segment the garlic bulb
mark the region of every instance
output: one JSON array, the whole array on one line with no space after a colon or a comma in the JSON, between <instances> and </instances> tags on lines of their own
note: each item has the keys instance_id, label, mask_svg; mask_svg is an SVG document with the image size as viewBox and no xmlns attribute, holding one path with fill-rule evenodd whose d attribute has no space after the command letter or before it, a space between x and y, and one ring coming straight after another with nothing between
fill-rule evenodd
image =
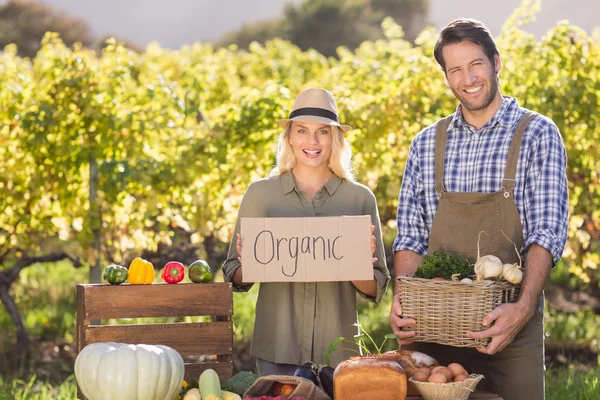
<instances>
[{"instance_id":1,"label":"garlic bulb","mask_svg":"<svg viewBox=\"0 0 600 400\"><path fill-rule=\"evenodd\" d=\"M498 277L502 271L502 264L501 260L497 257L492 255L487 255L482 257L478 258L474 268L475 273L477 277L477 281L479 282L484 279L494 279Z\"/></svg>"},{"instance_id":2,"label":"garlic bulb","mask_svg":"<svg viewBox=\"0 0 600 400\"><path fill-rule=\"evenodd\" d=\"M480 282L485 279L493 279L497 277L501 274L502 270L502 264L501 260L497 257L492 255L487 255L480 258L480 244L481 234L484 233L489 236L487 232L481 230L478 236L477 249L477 260L475 264L474 269L476 276L476 281Z\"/></svg>"},{"instance_id":3,"label":"garlic bulb","mask_svg":"<svg viewBox=\"0 0 600 400\"><path fill-rule=\"evenodd\" d=\"M515 284L520 284L522 280L523 276L522 270L518 265L514 264L509 264L507 263L502 265L502 274L504 279L509 282Z\"/></svg>"}]
</instances>

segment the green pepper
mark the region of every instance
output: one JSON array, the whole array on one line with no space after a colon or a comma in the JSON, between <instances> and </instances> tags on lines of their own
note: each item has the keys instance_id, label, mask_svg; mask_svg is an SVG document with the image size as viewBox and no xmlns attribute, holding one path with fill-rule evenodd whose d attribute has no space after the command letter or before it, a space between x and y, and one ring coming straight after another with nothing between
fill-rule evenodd
<instances>
[{"instance_id":1,"label":"green pepper","mask_svg":"<svg viewBox=\"0 0 600 400\"><path fill-rule=\"evenodd\" d=\"M119 285L125 282L128 278L128 270L124 267L116 264L112 264L107 266L104 272L103 276L104 280L111 284L115 285Z\"/></svg>"},{"instance_id":2,"label":"green pepper","mask_svg":"<svg viewBox=\"0 0 600 400\"><path fill-rule=\"evenodd\" d=\"M208 263L203 260L198 260L191 264L188 270L188 275L191 281L195 283L205 283L210 282L213 278L213 274Z\"/></svg>"}]
</instances>

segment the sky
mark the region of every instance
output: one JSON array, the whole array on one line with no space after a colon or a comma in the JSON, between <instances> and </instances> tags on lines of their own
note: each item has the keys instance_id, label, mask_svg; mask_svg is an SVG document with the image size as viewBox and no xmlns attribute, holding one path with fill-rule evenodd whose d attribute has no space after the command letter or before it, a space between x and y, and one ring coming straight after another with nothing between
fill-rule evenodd
<instances>
[{"instance_id":1,"label":"sky","mask_svg":"<svg viewBox=\"0 0 600 400\"><path fill-rule=\"evenodd\" d=\"M93 34L99 39L113 34L119 39L144 47L151 41L158 41L162 47L176 49L183 45L199 41L215 41L231 30L235 30L245 24L281 16L285 5L290 2L299 4L302 0L42 0L57 9L82 18L90 25ZM495 35L499 33L502 26L511 13L520 4L521 0L430 0L430 14L427 21L439 28L457 17L472 17L483 21ZM542 10L537 17L537 21L525 28L539 37L560 20L567 19L591 33L594 26L600 26L600 0L542 0ZM8 0L0 0L0 4L4 3Z\"/></svg>"}]
</instances>

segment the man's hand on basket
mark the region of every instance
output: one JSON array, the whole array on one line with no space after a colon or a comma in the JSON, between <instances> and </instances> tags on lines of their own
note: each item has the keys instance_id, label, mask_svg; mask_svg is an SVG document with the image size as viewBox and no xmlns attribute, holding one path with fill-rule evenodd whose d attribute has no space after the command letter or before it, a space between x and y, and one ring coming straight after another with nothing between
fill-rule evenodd
<instances>
[{"instance_id":1,"label":"man's hand on basket","mask_svg":"<svg viewBox=\"0 0 600 400\"><path fill-rule=\"evenodd\" d=\"M468 337L472 339L479 339L492 338L487 347L480 347L476 349L482 353L492 355L502 350L511 343L527 322L531 317L531 313L524 307L521 304L516 303L512 304L503 304L494 309L483 318L482 325L487 327L494 321L494 325L490 328L479 332L469 332Z\"/></svg>"},{"instance_id":2,"label":"man's hand on basket","mask_svg":"<svg viewBox=\"0 0 600 400\"><path fill-rule=\"evenodd\" d=\"M390 313L390 324L393 332L398 338L398 344L402 345L405 344L410 344L414 342L409 339L417 334L413 331L403 331L399 328L403 327L416 324L416 321L413 319L405 319L401 318L402 312L402 308L398 292L393 298L392 305Z\"/></svg>"}]
</instances>

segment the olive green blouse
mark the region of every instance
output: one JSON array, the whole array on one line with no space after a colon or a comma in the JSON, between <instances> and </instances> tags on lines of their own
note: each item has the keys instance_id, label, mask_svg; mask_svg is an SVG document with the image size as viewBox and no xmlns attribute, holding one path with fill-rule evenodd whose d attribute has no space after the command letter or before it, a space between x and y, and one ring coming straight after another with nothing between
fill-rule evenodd
<instances>
[{"instance_id":1,"label":"olive green blouse","mask_svg":"<svg viewBox=\"0 0 600 400\"><path fill-rule=\"evenodd\" d=\"M325 364L325 356L331 342L342 335L351 341L357 333L357 327L353 326L357 321L356 294L357 290L350 281L337 282L276 283L261 283L259 288L255 324L250 352L253 356L273 362L299 365L309 360L319 364ZM378 304L386 291L390 277L385 260L379 216L375 197L369 187L334 176L319 190L311 202L305 192L297 188L292 173L289 172L253 182L248 188L242 200L234 233L226 261L222 267L225 281L231 281L234 273L240 264L236 247L237 235L240 231L240 219L246 217L301 217L369 215L375 228L377 262L373 264L374 275L377 281L377 296L373 298L359 292L361 296ZM331 354L332 367L356 353L339 350ZM253 284L233 287L237 291L248 291ZM353 347L350 343L342 347Z\"/></svg>"}]
</instances>

